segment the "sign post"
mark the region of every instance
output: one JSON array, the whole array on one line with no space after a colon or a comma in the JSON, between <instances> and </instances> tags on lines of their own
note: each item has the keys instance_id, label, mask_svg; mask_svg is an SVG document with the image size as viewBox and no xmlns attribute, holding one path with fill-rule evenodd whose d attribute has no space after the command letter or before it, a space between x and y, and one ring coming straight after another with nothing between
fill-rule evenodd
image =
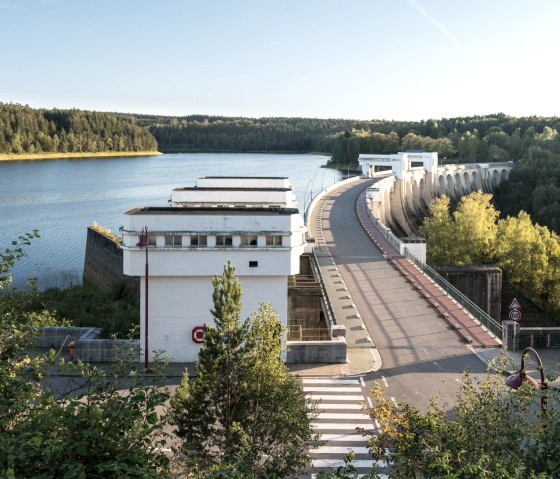
<instances>
[{"instance_id":1,"label":"sign post","mask_svg":"<svg viewBox=\"0 0 560 479\"><path fill-rule=\"evenodd\" d=\"M521 321L522 317L521 310L521 306L519 302L518 302L516 298L514 298L511 304L510 303L508 318L510 320L518 322Z\"/></svg>"}]
</instances>

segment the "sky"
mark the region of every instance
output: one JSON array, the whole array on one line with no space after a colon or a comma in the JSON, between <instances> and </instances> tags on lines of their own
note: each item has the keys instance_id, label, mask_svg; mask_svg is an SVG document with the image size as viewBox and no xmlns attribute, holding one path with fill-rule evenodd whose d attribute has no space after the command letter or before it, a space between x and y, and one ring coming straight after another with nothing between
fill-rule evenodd
<instances>
[{"instance_id":1,"label":"sky","mask_svg":"<svg viewBox=\"0 0 560 479\"><path fill-rule=\"evenodd\" d=\"M179 116L191 114L260 117L295 117L408 120L504 113L515 116L560 116L560 37L560 0L123 0L0 0L0 102L25 104L43 108L72 108Z\"/></svg>"}]
</instances>

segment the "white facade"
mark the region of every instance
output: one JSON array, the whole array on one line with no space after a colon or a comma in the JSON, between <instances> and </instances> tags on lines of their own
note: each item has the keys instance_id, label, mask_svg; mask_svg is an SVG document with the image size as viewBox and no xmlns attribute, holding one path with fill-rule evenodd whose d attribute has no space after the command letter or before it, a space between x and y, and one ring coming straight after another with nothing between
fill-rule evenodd
<instances>
[{"instance_id":1,"label":"white facade","mask_svg":"<svg viewBox=\"0 0 560 479\"><path fill-rule=\"evenodd\" d=\"M377 154L359 154L359 163L362 168L363 175L367 177L371 177L373 172L373 167L378 166L390 166L393 174L398 179L402 179L412 168L412 163L422 163L422 167L428 172L436 171L438 163L438 157L437 152L419 152L412 151L408 152L400 152L396 154L387 155Z\"/></svg>"},{"instance_id":2,"label":"white facade","mask_svg":"<svg viewBox=\"0 0 560 479\"><path fill-rule=\"evenodd\" d=\"M129 276L141 276L141 345L144 346L145 262L145 250L137 246L143 227L147 227L149 234L149 359L153 357L152 350L165 350L174 362L192 362L197 360L200 345L192 341L192 330L211 322L212 277L223 272L224 265L231 259L243 289L243 320L255 311L261 302L270 302L278 312L282 323L287 325L287 276L299 273L299 258L305 247L305 228L288 180L284 178L231 178L206 177L197 179L197 187L174 190L173 203L168 207L135 208L125 213L123 231L123 272ZM280 203L279 197L286 199Z\"/></svg>"}]
</instances>

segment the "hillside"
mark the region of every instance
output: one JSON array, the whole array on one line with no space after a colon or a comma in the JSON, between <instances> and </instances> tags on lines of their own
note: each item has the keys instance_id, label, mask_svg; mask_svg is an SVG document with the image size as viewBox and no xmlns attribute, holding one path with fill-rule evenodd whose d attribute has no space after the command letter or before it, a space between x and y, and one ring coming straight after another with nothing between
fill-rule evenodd
<instances>
[{"instance_id":1,"label":"hillside","mask_svg":"<svg viewBox=\"0 0 560 479\"><path fill-rule=\"evenodd\" d=\"M37 109L16 104L0 103L0 154L34 155L45 153L83 153L149 151L157 151L157 142L149 131L135 124L134 117L124 118L112 114L79 110Z\"/></svg>"}]
</instances>

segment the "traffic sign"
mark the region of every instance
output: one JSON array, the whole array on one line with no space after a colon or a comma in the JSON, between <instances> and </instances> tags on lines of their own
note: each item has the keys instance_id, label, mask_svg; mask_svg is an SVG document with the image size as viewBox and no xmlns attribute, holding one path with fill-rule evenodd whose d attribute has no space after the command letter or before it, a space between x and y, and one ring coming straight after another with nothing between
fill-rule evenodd
<instances>
[{"instance_id":1,"label":"traffic sign","mask_svg":"<svg viewBox=\"0 0 560 479\"><path fill-rule=\"evenodd\" d=\"M509 312L508 319L514 321L518 322L520 321L522 316L520 310L516 309L511 309Z\"/></svg>"},{"instance_id":2,"label":"traffic sign","mask_svg":"<svg viewBox=\"0 0 560 479\"><path fill-rule=\"evenodd\" d=\"M517 299L515 297L509 307L510 310L516 309L517 310L521 310L521 306Z\"/></svg>"}]
</instances>

